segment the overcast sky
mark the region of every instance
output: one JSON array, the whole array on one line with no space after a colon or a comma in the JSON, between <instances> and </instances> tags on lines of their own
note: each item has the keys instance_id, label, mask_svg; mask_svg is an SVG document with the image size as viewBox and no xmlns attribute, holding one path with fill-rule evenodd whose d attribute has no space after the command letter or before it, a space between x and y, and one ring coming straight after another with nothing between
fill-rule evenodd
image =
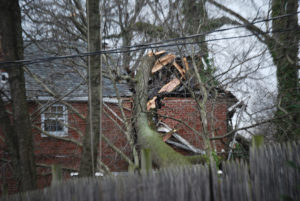
<instances>
[{"instance_id":1,"label":"overcast sky","mask_svg":"<svg viewBox=\"0 0 300 201\"><path fill-rule=\"evenodd\" d=\"M269 105L272 105L276 99L277 88L276 73L276 69L273 64L272 59L268 51L266 51L266 46L260 42L254 37L236 39L210 42L211 55L214 60L215 64L220 72L224 71L247 58L255 57L257 54L257 57L240 65L234 70L222 77L224 80L229 77L233 78L238 75L239 71L249 73L247 78L233 84L227 85L227 89L234 93L240 100L246 97L250 96L247 109L248 113L254 113ZM245 18L253 20L266 19L269 8L269 0L234 0L223 0L218 2L237 12ZM219 33L210 34L208 38L215 38L247 35L252 34L243 28ZM235 18L226 13L222 12L212 5L208 5L209 17L220 17L224 15L234 19ZM239 126L245 126L255 122L254 121L250 121L249 116L245 114L243 114L244 119ZM266 22L255 25L264 30L266 29ZM266 117L270 110L263 113L258 113L257 116ZM228 24L226 27L230 27ZM233 63L231 62L235 59Z\"/></svg>"}]
</instances>

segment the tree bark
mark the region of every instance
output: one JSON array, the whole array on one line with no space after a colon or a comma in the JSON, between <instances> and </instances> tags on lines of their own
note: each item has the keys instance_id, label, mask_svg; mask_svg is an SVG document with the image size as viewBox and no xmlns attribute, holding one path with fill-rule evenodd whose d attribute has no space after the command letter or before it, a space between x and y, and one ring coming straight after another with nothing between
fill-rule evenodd
<instances>
[{"instance_id":1,"label":"tree bark","mask_svg":"<svg viewBox=\"0 0 300 201\"><path fill-rule=\"evenodd\" d=\"M18 140L17 136L14 130L14 128L10 120L9 115L6 110L5 104L0 94L0 125L1 131L4 135L5 143L8 151L11 158L13 170L13 176L14 178L17 182L17 189L20 190L20 185L21 171L19 163L19 157Z\"/></svg>"},{"instance_id":2,"label":"tree bark","mask_svg":"<svg viewBox=\"0 0 300 201\"><path fill-rule=\"evenodd\" d=\"M272 17L288 14L295 14L290 16L277 19L272 21L273 37L277 42L270 43L268 47L271 53L274 63L277 67L278 95L277 101L278 106L277 115L279 117L287 114L288 112L290 118L283 119L277 122L279 139L299 138L300 134L300 102L299 79L298 74L299 68L298 63L299 41L300 30L298 24L298 15L296 13L298 9L299 0L272 0Z\"/></svg>"},{"instance_id":3,"label":"tree bark","mask_svg":"<svg viewBox=\"0 0 300 201\"><path fill-rule=\"evenodd\" d=\"M160 167L165 167L175 165L187 165L191 163L182 155L178 153L165 143L159 135L149 124L152 120L150 115L146 111L146 106L148 94L148 82L151 69L155 61L155 57L144 56L142 60L136 76L137 83L135 86L134 105L134 114L136 133L137 131L138 144L141 148L146 149L150 149L152 156L152 161Z\"/></svg>"},{"instance_id":4,"label":"tree bark","mask_svg":"<svg viewBox=\"0 0 300 201\"><path fill-rule=\"evenodd\" d=\"M31 123L28 108L26 95L24 73L22 66L11 66L6 69L9 75L9 79L10 95L12 100L13 122L13 131L17 139L6 138L7 141L14 140L10 143L17 143L17 149L19 157L19 162L12 162L18 165L21 171L20 180L20 190L24 191L31 190L36 188L36 172L34 160L33 144ZM20 8L17 0L5 1L7 0L0 0L0 61L23 60L23 46L21 22ZM5 136L11 135L12 130L8 132ZM15 153L11 153L14 159ZM7 132L8 130L3 131Z\"/></svg>"},{"instance_id":5,"label":"tree bark","mask_svg":"<svg viewBox=\"0 0 300 201\"><path fill-rule=\"evenodd\" d=\"M275 122L278 129L277 134L279 140L296 139L300 139L300 103L299 76L298 54L299 50L300 29L299 29L297 12L299 4L299 0L272 0L272 17L279 17L276 19L272 20L273 35L269 35L246 19L236 12L220 4L213 0L206 0L226 12L234 16L247 25L245 28L255 34L259 41L263 42L268 47L274 63L277 69L278 92L277 101L277 111L276 116L281 120ZM279 16L289 14L291 16Z\"/></svg>"},{"instance_id":6,"label":"tree bark","mask_svg":"<svg viewBox=\"0 0 300 201\"><path fill-rule=\"evenodd\" d=\"M101 128L101 122L102 100L102 89L101 68L100 55L93 56L89 56L88 61L89 97L89 104L87 126L86 134L83 140L83 150L81 158L80 169L79 176L93 176L95 172L97 165L97 160L99 143ZM93 52L101 50L100 25L100 21L99 0L87 0L87 10L88 32L88 52Z\"/></svg>"}]
</instances>

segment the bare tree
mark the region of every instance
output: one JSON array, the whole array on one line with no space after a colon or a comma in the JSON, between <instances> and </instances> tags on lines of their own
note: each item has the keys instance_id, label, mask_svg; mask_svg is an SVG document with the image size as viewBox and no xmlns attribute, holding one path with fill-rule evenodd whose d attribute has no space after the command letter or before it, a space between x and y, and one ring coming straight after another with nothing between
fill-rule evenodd
<instances>
[{"instance_id":1,"label":"bare tree","mask_svg":"<svg viewBox=\"0 0 300 201\"><path fill-rule=\"evenodd\" d=\"M149 112L145 109L149 96L146 82L150 82L152 78L147 74L159 57L144 56L145 50L137 52L131 51L129 46L142 42L153 42L165 38L184 36L200 32L199 37L183 41L187 43L195 43L195 45L181 45L176 48L167 49L171 54L174 49L180 50L178 54L181 58L189 58L190 71L184 68L185 64L183 59L181 66L171 65L173 70L164 67L164 70L178 80L181 86L188 91L196 102L202 125L200 132L182 120L176 119L181 124L186 126L200 138L204 138L206 149L209 154L215 149L215 145L211 141L219 140L234 135L236 130L243 130L237 127L235 131L230 131L222 136L215 136L217 118L213 111L220 98L218 89L227 87L243 81L248 77L256 73L258 67L247 71L241 67L246 61L251 60L251 46L242 58L235 57L227 70L222 72L218 70L213 61L214 54L209 50L209 44L206 40L208 36L208 32L212 32L225 24L241 24L246 23L239 18L237 22L226 17L216 18L208 18L207 3L213 1L169 1L165 8L164 2L150 1L104 1L105 8L103 12L104 19L104 39L112 46L124 46L125 53L116 56L106 55L102 58L108 58L111 68L103 71L103 76L112 80L116 92L121 115L113 114L110 110L111 115L121 121L125 126L118 126L124 134L131 148L132 156L128 156L112 143L104 136L100 137L134 168L138 167L139 161L137 150L138 146L152 149L155 156L155 162L160 166L166 166L174 158L173 164L189 164L189 160L170 150L158 136L155 128L145 124ZM79 0L72 0L52 1L48 0L36 4L29 1L24 6L24 14L36 27L25 30L26 38L33 40L46 39L58 42L60 48L47 51L57 54L65 54L64 49L71 50L75 52L83 52L73 41L83 44L87 43L88 30L84 3ZM86 137L83 142L70 138L56 138L62 140L69 141L83 147L85 157L81 157L90 169L84 172L91 173L96 164L97 144L99 140L94 137L92 149L88 128L85 136L79 128L73 128L69 125L70 129L76 130L80 136ZM127 119L122 103L122 98L118 94L117 82L126 82L135 87L136 94L134 98L135 108L132 119ZM95 87L99 86L99 80L86 76L85 72L87 68L85 58L74 61L75 59L64 62L75 70L87 82L91 81L96 83ZM36 81L41 84L46 91L58 101L65 104L81 118L86 119L84 115L80 113L52 90L37 76L32 74ZM100 42L97 42L97 47L88 51L100 50ZM238 70L235 77L230 77L231 72ZM160 83L158 87L162 87L163 81L170 81L170 76ZM94 107L101 105L100 98L95 103ZM91 74L99 78L99 71L97 71ZM255 122L249 127L253 127L260 122ZM168 157L161 153L167 150ZM185 70L185 78L180 74ZM98 133L98 128L95 128L94 134ZM133 125L134 123L137 133L134 132ZM155 16L154 18L146 17L150 15ZM92 21L97 25L101 22ZM70 41L65 44L61 41ZM97 98L101 96L94 93ZM224 74L229 75L224 79ZM148 70L142 72L143 68ZM258 37L266 36L262 34ZM30 68L27 72L30 74ZM93 156L94 160L89 157Z\"/></svg>"},{"instance_id":2,"label":"bare tree","mask_svg":"<svg viewBox=\"0 0 300 201\"><path fill-rule=\"evenodd\" d=\"M277 131L279 139L295 139L299 138L299 109L297 109L299 105L299 83L298 79L299 61L298 55L299 47L299 30L298 17L297 13L299 1L295 0L281 1L274 0L270 1L271 7L271 15L274 19L272 21L272 29L265 31L256 26L238 13L213 0L207 0L218 8L230 14L240 21L245 25L245 28L255 34L258 40L266 45L272 57L273 62L277 69L278 92L277 101L277 116L279 120L275 122L278 127L278 131Z\"/></svg>"},{"instance_id":3,"label":"bare tree","mask_svg":"<svg viewBox=\"0 0 300 201\"><path fill-rule=\"evenodd\" d=\"M1 114L1 128L5 135L5 139L12 157L15 174L17 180L20 184L19 189L22 191L31 190L36 188L36 172L34 159L32 131L28 108L25 87L24 72L21 66L13 66L6 69L9 75L9 84L12 109L13 125L11 122L5 108L4 101L2 100L3 94L1 94L0 100ZM0 23L0 61L4 61L23 60L23 46L20 10L18 0L12 1L0 1L1 14Z\"/></svg>"},{"instance_id":4,"label":"bare tree","mask_svg":"<svg viewBox=\"0 0 300 201\"><path fill-rule=\"evenodd\" d=\"M97 55L95 56L90 56L88 59L88 72L89 94L89 104L87 132L86 133L83 140L83 150L81 158L80 171L80 176L94 176L97 165L99 141L101 133L101 124L102 120L101 116L102 110L102 70L101 63L100 59L101 55ZM100 15L101 15L99 10L100 2L99 0L87 0L87 6L88 42L88 51L90 52L101 51L100 19Z\"/></svg>"}]
</instances>

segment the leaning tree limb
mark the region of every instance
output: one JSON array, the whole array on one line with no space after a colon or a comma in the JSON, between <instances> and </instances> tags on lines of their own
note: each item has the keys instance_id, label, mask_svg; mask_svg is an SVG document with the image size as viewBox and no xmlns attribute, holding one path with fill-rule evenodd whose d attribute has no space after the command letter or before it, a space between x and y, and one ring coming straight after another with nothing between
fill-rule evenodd
<instances>
[{"instance_id":1,"label":"leaning tree limb","mask_svg":"<svg viewBox=\"0 0 300 201\"><path fill-rule=\"evenodd\" d=\"M137 72L136 77L137 82L135 86L134 104L134 108L135 128L137 133L138 143L141 148L146 148L151 150L153 162L160 167L165 167L175 165L189 165L190 163L184 156L178 153L169 146L164 142L156 131L149 125L149 120L151 124L151 120L149 117L149 113L146 112L146 108L148 93L148 82L150 74L151 69L155 61L155 56L149 56L145 55L142 59L141 63Z\"/></svg>"}]
</instances>

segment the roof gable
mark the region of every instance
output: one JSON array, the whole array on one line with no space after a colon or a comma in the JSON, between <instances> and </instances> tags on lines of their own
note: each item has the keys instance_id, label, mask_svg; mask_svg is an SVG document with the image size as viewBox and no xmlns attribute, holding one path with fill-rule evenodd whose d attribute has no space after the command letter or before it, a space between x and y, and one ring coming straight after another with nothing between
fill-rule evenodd
<instances>
[{"instance_id":1,"label":"roof gable","mask_svg":"<svg viewBox=\"0 0 300 201\"><path fill-rule=\"evenodd\" d=\"M60 97L66 96L69 99L75 99L79 97L88 97L88 87L86 81L86 68L83 66L84 58L73 58L73 63L69 60L56 60L31 64L26 66L29 71L25 72L26 88L28 98L37 98L43 96L49 96L49 93L45 89L45 85L52 91ZM76 53L71 50L66 48L64 51L58 49L55 42L40 42L36 43L25 43L24 56L26 59L39 58L44 58L54 56L56 52L69 52L69 54ZM117 97L111 80L107 78L103 78L103 97ZM117 87L121 96L127 97L132 95L128 85L125 83L117 83ZM84 51L85 47L78 45L77 48ZM107 65L103 65L103 70L107 69ZM76 61L79 64L76 66ZM44 87L41 82L45 84Z\"/></svg>"}]
</instances>

